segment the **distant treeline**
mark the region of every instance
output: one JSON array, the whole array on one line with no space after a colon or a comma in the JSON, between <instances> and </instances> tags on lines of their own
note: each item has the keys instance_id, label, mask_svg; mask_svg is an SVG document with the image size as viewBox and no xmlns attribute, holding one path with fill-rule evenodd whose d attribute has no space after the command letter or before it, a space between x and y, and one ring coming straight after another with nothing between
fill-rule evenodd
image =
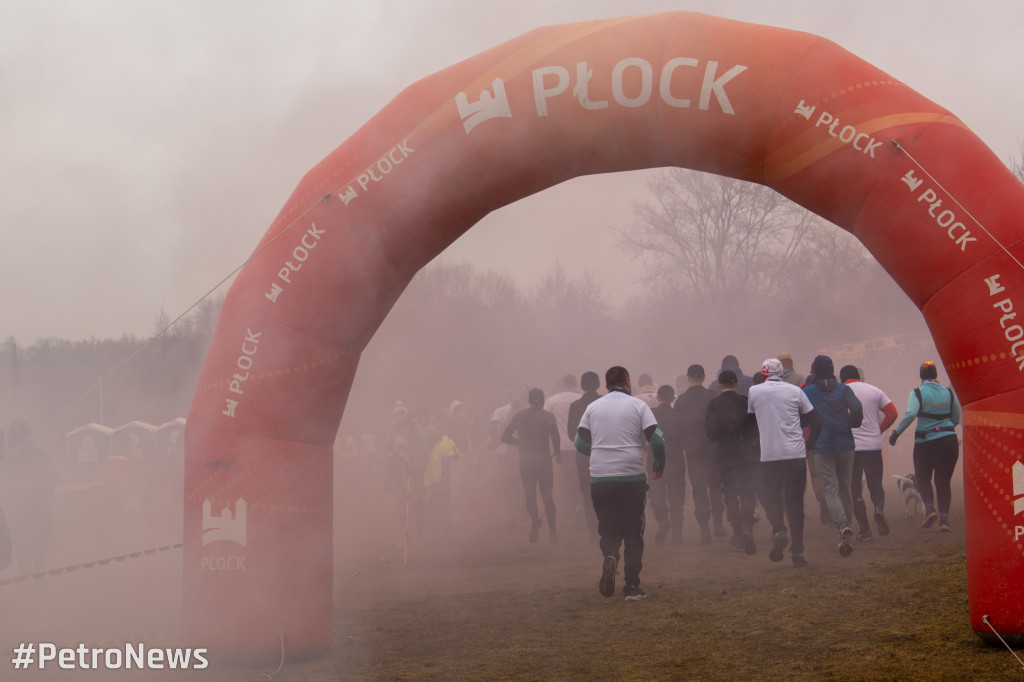
<instances>
[{"instance_id":1,"label":"distant treeline","mask_svg":"<svg viewBox=\"0 0 1024 682\"><path fill-rule=\"evenodd\" d=\"M842 278L771 291L751 291L725 305L713 304L691 293L654 290L613 306L597 272L574 278L557 265L530 287L519 285L510 276L463 263L434 263L417 274L363 354L341 429L345 436L386 430L395 399L415 408L443 409L456 399L484 417L504 400L508 390L534 386L553 392L564 374L605 370L609 364L623 364L635 374L650 372L658 383L670 383L694 361L716 369L725 353L737 355L745 372L755 371L764 357L785 349L809 364L814 349L851 341L925 329L920 314L872 260L848 259ZM10 337L0 348L0 427L19 417L29 420L38 442L61 460L65 433L91 422L115 428L133 420L159 425L187 414L223 299L209 299L168 329L169 317L162 313L155 317L153 337L78 341L41 339L25 347Z\"/></svg>"},{"instance_id":2,"label":"distant treeline","mask_svg":"<svg viewBox=\"0 0 1024 682\"><path fill-rule=\"evenodd\" d=\"M12 337L0 346L0 426L5 428L15 417L28 420L37 443L51 452L58 464L63 458L64 437L69 431L89 423L96 423L115 428L131 421L141 421L158 425L186 415L223 299L202 302L190 315L160 334L170 320L162 313L154 320L154 335L146 340L127 334L118 339L73 341L45 337L25 347Z\"/></svg>"}]
</instances>

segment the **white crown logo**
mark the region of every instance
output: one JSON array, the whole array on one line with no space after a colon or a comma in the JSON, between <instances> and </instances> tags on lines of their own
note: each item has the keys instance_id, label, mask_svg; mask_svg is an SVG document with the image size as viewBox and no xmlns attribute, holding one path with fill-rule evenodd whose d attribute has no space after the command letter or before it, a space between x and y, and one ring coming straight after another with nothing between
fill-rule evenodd
<instances>
[{"instance_id":1,"label":"white crown logo","mask_svg":"<svg viewBox=\"0 0 1024 682\"><path fill-rule=\"evenodd\" d=\"M227 541L246 546L246 501L240 497L235 504L234 515L226 506L219 515L212 515L211 500L205 499L203 505L203 522L202 526L203 534L201 547L217 541Z\"/></svg>"}]
</instances>

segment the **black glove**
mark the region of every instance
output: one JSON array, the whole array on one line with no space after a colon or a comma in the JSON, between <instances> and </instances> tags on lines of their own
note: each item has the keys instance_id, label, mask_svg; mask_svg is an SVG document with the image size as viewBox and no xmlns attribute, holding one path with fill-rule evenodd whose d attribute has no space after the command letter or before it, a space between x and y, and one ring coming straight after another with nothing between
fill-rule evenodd
<instances>
[{"instance_id":1,"label":"black glove","mask_svg":"<svg viewBox=\"0 0 1024 682\"><path fill-rule=\"evenodd\" d=\"M894 447L900 434L894 430L890 433L889 440L889 444Z\"/></svg>"}]
</instances>

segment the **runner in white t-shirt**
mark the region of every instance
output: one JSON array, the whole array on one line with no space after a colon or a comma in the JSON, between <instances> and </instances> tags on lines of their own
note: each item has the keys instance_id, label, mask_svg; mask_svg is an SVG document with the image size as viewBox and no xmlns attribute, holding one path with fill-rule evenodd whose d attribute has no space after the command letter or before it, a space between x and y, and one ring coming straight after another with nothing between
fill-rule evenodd
<instances>
[{"instance_id":1,"label":"runner in white t-shirt","mask_svg":"<svg viewBox=\"0 0 1024 682\"><path fill-rule=\"evenodd\" d=\"M791 550L793 566L800 567L808 565L803 555L804 495L807 481L806 454L821 430L821 423L803 390L782 380L783 366L777 358L769 358L763 363L761 371L766 381L749 389L747 411L756 415L760 435L761 453L761 471L765 511L772 528L772 547L769 553L770 561L781 561L788 539L785 521L788 520L792 538ZM810 427L810 434L806 444L803 437L803 426Z\"/></svg>"},{"instance_id":2,"label":"runner in white t-shirt","mask_svg":"<svg viewBox=\"0 0 1024 682\"><path fill-rule=\"evenodd\" d=\"M649 442L654 462L653 479L661 479L665 464L664 439L650 407L643 401L632 396L628 370L615 365L606 372L606 386L608 393L587 406L579 425L575 445L580 452L590 456L591 496L597 518L603 562L599 590L604 597L613 597L620 546L623 550L625 584L623 594L626 601L645 599L646 594L639 586L644 544L643 540L647 485L643 456L643 444Z\"/></svg>"},{"instance_id":3,"label":"runner in white t-shirt","mask_svg":"<svg viewBox=\"0 0 1024 682\"><path fill-rule=\"evenodd\" d=\"M889 397L878 387L861 381L860 371L854 366L846 365L840 369L840 380L852 390L863 406L863 420L861 426L853 429L855 448L851 485L854 514L859 527L857 538L861 541L871 541L872 534L863 497L862 481L866 479L867 486L874 509L874 516L880 537L888 535L890 530L884 512L885 495L883 485L882 433L894 424L898 415L897 409Z\"/></svg>"},{"instance_id":4,"label":"runner in white t-shirt","mask_svg":"<svg viewBox=\"0 0 1024 682\"><path fill-rule=\"evenodd\" d=\"M580 397L576 375L566 373L561 382L561 391L550 396L545 400L544 409L554 414L561 439L561 449L554 459L554 481L556 502L562 513L563 520L567 519L572 524L577 521L582 522L582 513L577 520L576 514L579 503L579 486L576 465L576 451L573 445L574 435L567 437L567 424L570 405Z\"/></svg>"}]
</instances>

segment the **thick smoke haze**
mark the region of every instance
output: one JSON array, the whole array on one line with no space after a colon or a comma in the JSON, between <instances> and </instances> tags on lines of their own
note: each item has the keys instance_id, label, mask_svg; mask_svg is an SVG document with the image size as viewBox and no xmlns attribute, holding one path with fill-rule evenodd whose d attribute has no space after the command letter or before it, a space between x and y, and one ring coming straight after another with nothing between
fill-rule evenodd
<instances>
[{"instance_id":1,"label":"thick smoke haze","mask_svg":"<svg viewBox=\"0 0 1024 682\"><path fill-rule=\"evenodd\" d=\"M1019 88L1024 8L1015 3L865 2L839 8L819 2L671 2L659 0L440 2L204 2L147 3L14 0L0 5L0 183L0 224L8 246L0 251L3 357L0 427L23 415L55 462L62 492L53 509L58 542L46 570L181 542L181 498L171 493L154 512L139 498L98 498L67 471L66 433L89 422L115 427L136 419L157 425L186 415L212 327L208 301L203 321L142 354L97 391L95 379L113 371L137 347L128 341L101 349L73 367L59 365L67 346L47 345L21 356L40 340L146 339L209 292L219 302L234 270L245 262L301 177L412 82L543 25L685 9L821 35L896 77L964 120L1003 160L1021 152L1024 89ZM645 264L623 250L619 235L636 222L636 204L651 199L646 184L656 170L575 179L494 211L418 274L364 352L335 445L335 604L354 598L345 580L371 565L400 562L401 505L386 460L397 400L426 421L446 424L457 401L473 421L465 468L457 471L454 515L463 525L443 546L427 548L430 528L413 527L419 559L451 552L522 522L522 494L485 445L493 410L534 385L554 395L566 373L603 372L613 363L671 386L696 361L713 377L725 354L736 355L745 374L757 373L762 360L787 349L803 374L818 351L863 368L903 411L921 359L938 359L920 314L881 269L862 270L864 290L835 288L827 314L805 315L805 298L755 311L676 309L666 316ZM20 614L0 628L0 649L19 639L114 640L179 641L181 554L171 549L153 557L0 590L0 611ZM887 464L893 474L910 472L910 444L904 439ZM396 594L430 590L430 584L410 579L395 585ZM16 564L0 572L0 581L33 570ZM864 341L895 339L870 349Z\"/></svg>"},{"instance_id":2,"label":"thick smoke haze","mask_svg":"<svg viewBox=\"0 0 1024 682\"><path fill-rule=\"evenodd\" d=\"M56 3L7 2L0 11L0 56L3 60L0 146L3 156L0 225L12 244L0 257L5 316L3 335L26 345L45 337L76 339L116 337L124 333L148 336L161 309L175 317L243 263L301 176L410 83L504 41L543 25L672 10L689 10L809 32L828 38L901 80L959 116L1004 160L1020 147L1019 115L1024 98L1018 82L1020 6L1001 2L972 7L957 2L863 3L838 11L814 2L616 2L582 3L501 2L478 6L449 2L425 4L395 0L379 3L296 2L285 9L271 3L169 3L141 6L130 2ZM611 232L631 220L630 202L643 194L642 172L575 180L494 212L441 256L503 271L526 283L559 262L572 274L599 273L617 304L638 288L638 279L617 253ZM540 257L533 246L542 234L551 249Z\"/></svg>"}]
</instances>

